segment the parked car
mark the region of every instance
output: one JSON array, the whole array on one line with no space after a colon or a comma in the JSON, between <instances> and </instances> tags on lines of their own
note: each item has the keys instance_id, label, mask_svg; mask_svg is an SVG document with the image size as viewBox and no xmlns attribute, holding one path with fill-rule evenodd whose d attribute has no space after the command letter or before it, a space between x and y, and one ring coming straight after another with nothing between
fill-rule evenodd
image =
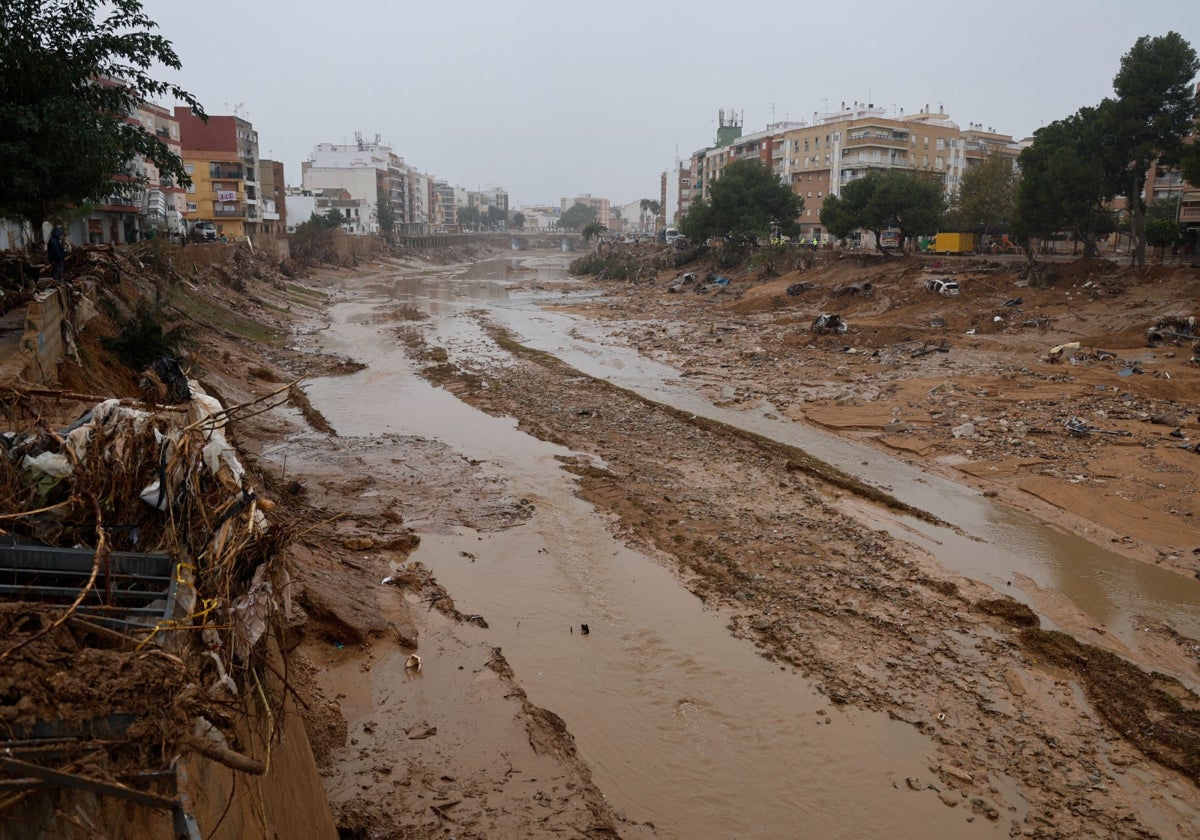
<instances>
[{"instance_id":1,"label":"parked car","mask_svg":"<svg viewBox=\"0 0 1200 840\"><path fill-rule=\"evenodd\" d=\"M925 281L925 288L929 291L941 294L947 296L954 296L960 294L960 288L958 283L954 280L950 278L931 278Z\"/></svg>"}]
</instances>

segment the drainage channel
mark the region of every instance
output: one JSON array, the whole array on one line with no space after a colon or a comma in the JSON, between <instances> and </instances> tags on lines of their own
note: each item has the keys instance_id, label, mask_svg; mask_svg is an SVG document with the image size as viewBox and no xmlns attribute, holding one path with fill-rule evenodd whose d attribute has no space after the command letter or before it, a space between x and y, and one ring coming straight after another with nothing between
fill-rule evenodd
<instances>
[{"instance_id":1,"label":"drainage channel","mask_svg":"<svg viewBox=\"0 0 1200 840\"><path fill-rule=\"evenodd\" d=\"M877 523L898 537L917 543L934 555L945 568L1030 600L1017 584L1026 577L1036 589L1056 591L1129 647L1139 647L1138 630L1144 621L1165 622L1186 636L1200 638L1200 582L1121 555L984 497L976 490L923 470L871 447L833 435L811 425L775 418L769 405L747 411L715 407L672 367L644 358L633 348L606 340L601 327L579 317L547 311L509 300L506 305L490 309L489 316L514 332L523 344L552 354L582 372L620 385L652 400L741 428L808 451L830 464L873 485L887 488L900 500L938 516L962 532L901 516L883 518Z\"/></svg>"},{"instance_id":2,"label":"drainage channel","mask_svg":"<svg viewBox=\"0 0 1200 840\"><path fill-rule=\"evenodd\" d=\"M1006 836L1008 823L966 822L962 809L948 809L931 790L915 794L904 783L908 777L927 778L935 746L915 729L877 713L835 709L799 674L763 660L751 644L731 636L720 613L706 609L661 564L613 539L607 518L574 495L574 480L554 458L569 451L523 434L512 421L483 414L420 379L402 350L370 320L378 301L364 297L331 308L332 327L321 334L324 349L351 354L369 367L352 376L312 381L309 397L342 434L367 436L387 432L439 439L509 481L512 491L533 501L536 513L525 524L500 532L425 533L415 558L430 566L464 612L485 614L491 629L461 628L463 634L501 647L532 702L562 715L602 791L631 821L655 823L658 837L882 836L903 825L905 835L937 838ZM475 306L504 297L457 282L425 279L429 296L413 290L400 296L430 312L440 339L471 341L471 319L453 317L463 302ZM1020 803L1020 795L1002 779L995 780L1007 802Z\"/></svg>"}]
</instances>

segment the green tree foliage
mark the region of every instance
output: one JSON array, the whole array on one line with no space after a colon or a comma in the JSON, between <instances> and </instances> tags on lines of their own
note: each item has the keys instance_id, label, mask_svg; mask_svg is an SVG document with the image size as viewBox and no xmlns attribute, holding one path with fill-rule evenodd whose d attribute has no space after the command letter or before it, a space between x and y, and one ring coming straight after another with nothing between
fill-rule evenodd
<instances>
[{"instance_id":1,"label":"green tree foliage","mask_svg":"<svg viewBox=\"0 0 1200 840\"><path fill-rule=\"evenodd\" d=\"M498 207L489 205L486 210L485 217L486 223L493 228L498 228L503 225L507 225L507 212Z\"/></svg>"},{"instance_id":2,"label":"green tree foliage","mask_svg":"<svg viewBox=\"0 0 1200 840\"><path fill-rule=\"evenodd\" d=\"M465 228L478 228L482 218L480 210L477 206L468 206L458 208L457 218L460 225Z\"/></svg>"},{"instance_id":3,"label":"green tree foliage","mask_svg":"<svg viewBox=\"0 0 1200 840\"><path fill-rule=\"evenodd\" d=\"M1200 185L1200 143L1194 139L1186 144L1181 154L1180 166L1184 180L1192 185ZM1200 134L1199 130L1194 132L1193 137Z\"/></svg>"},{"instance_id":4,"label":"green tree foliage","mask_svg":"<svg viewBox=\"0 0 1200 840\"><path fill-rule=\"evenodd\" d=\"M1173 200L1150 203L1147 208L1145 229L1148 244L1160 248L1160 256L1164 254L1167 246L1174 246L1182 241L1182 228L1177 219L1177 203Z\"/></svg>"},{"instance_id":5,"label":"green tree foliage","mask_svg":"<svg viewBox=\"0 0 1200 840\"><path fill-rule=\"evenodd\" d=\"M1108 111L1108 138L1123 164L1119 191L1128 197L1133 239L1133 259L1139 265L1144 265L1146 243L1144 193L1147 175L1155 162L1172 166L1180 161L1184 139L1192 129L1200 107L1193 81L1200 70L1200 59L1194 49L1177 32L1158 37L1142 36L1122 58L1120 68L1113 81L1116 98Z\"/></svg>"},{"instance_id":6,"label":"green tree foliage","mask_svg":"<svg viewBox=\"0 0 1200 840\"><path fill-rule=\"evenodd\" d=\"M769 235L774 224L784 236L794 235L799 229L796 220L803 208L803 199L778 180L770 169L757 160L739 160L728 164L710 188L711 200L698 200L693 202L681 226L682 231L691 241L699 242L716 235L749 238Z\"/></svg>"},{"instance_id":7,"label":"green tree foliage","mask_svg":"<svg viewBox=\"0 0 1200 840\"><path fill-rule=\"evenodd\" d=\"M512 219L512 224L515 229L523 230L526 218L524 214L518 211L513 214Z\"/></svg>"},{"instance_id":8,"label":"green tree foliage","mask_svg":"<svg viewBox=\"0 0 1200 840\"><path fill-rule=\"evenodd\" d=\"M948 214L951 227L955 230L976 232L986 235L993 235L1010 231L1016 215L1018 176L1014 168L1012 158L1000 155L990 155L981 163L967 170Z\"/></svg>"},{"instance_id":9,"label":"green tree foliage","mask_svg":"<svg viewBox=\"0 0 1200 840\"><path fill-rule=\"evenodd\" d=\"M162 356L178 357L182 348L189 342L189 328L184 324L165 329L161 303L157 298L153 301L144 298L139 300L132 312L125 316L110 302L106 306L117 327L117 336L101 339L102 345L116 356L128 367L140 372Z\"/></svg>"},{"instance_id":10,"label":"green tree foliage","mask_svg":"<svg viewBox=\"0 0 1200 840\"><path fill-rule=\"evenodd\" d=\"M856 209L845 198L830 194L824 201L819 216L820 221L826 230L835 238L842 239L849 236L860 227L859 219Z\"/></svg>"},{"instance_id":11,"label":"green tree foliage","mask_svg":"<svg viewBox=\"0 0 1200 840\"><path fill-rule=\"evenodd\" d=\"M1105 112L1111 105L1098 108L1084 107L1072 116L1039 129L1035 132L1033 144L1023 150L1019 158L1021 173L1018 189L1018 223L1016 232L1023 241L1032 236L1047 239L1059 232L1069 231L1083 244L1085 258L1098 254L1097 237L1114 229L1112 214L1107 208L1116 188L1113 173L1119 169L1108 134L1109 120Z\"/></svg>"},{"instance_id":12,"label":"green tree foliage","mask_svg":"<svg viewBox=\"0 0 1200 840\"><path fill-rule=\"evenodd\" d=\"M125 173L137 155L154 162L162 174L184 185L191 184L180 160L155 134L127 121L127 116L143 101L168 94L190 105L194 113L203 116L203 110L193 96L177 86L156 80L149 72L154 65L180 70L181 64L170 42L155 32L157 25L144 14L139 0L5 0L0 7L0 181L0 215L30 221L36 237L41 237L42 223L66 209L118 193L131 194L141 187L136 172L130 180L113 181L113 175Z\"/></svg>"},{"instance_id":13,"label":"green tree foliage","mask_svg":"<svg viewBox=\"0 0 1200 840\"><path fill-rule=\"evenodd\" d=\"M379 187L377 194L376 215L380 231L389 241L394 233L397 219L394 207L387 190Z\"/></svg>"},{"instance_id":14,"label":"green tree foliage","mask_svg":"<svg viewBox=\"0 0 1200 840\"><path fill-rule=\"evenodd\" d=\"M570 230L577 230L581 229L590 222L595 222L597 215L596 209L577 201L571 208L562 213L556 224L560 228Z\"/></svg>"},{"instance_id":15,"label":"green tree foliage","mask_svg":"<svg viewBox=\"0 0 1200 840\"><path fill-rule=\"evenodd\" d=\"M581 234L584 241L587 242L593 238L597 238L609 229L606 226L596 221L586 223L581 230Z\"/></svg>"},{"instance_id":16,"label":"green tree foliage","mask_svg":"<svg viewBox=\"0 0 1200 840\"><path fill-rule=\"evenodd\" d=\"M643 230L648 227L653 231L657 231L659 216L662 208L658 200L643 198L639 204L642 216L641 218Z\"/></svg>"},{"instance_id":17,"label":"green tree foliage","mask_svg":"<svg viewBox=\"0 0 1200 840\"><path fill-rule=\"evenodd\" d=\"M946 204L940 183L923 175L893 169L884 171L874 170L842 187L841 196L826 197L820 216L822 225L836 236L844 236L859 227L875 234L876 248L886 253L888 249L881 244L883 230L898 229L901 251L910 237L936 233L945 211Z\"/></svg>"},{"instance_id":18,"label":"green tree foliage","mask_svg":"<svg viewBox=\"0 0 1200 840\"><path fill-rule=\"evenodd\" d=\"M336 252L334 248L333 232L343 224L345 218L338 208L332 208L323 214L312 213L307 221L297 225L292 235L290 248L293 259L299 264L309 266L321 262L336 262Z\"/></svg>"}]
</instances>

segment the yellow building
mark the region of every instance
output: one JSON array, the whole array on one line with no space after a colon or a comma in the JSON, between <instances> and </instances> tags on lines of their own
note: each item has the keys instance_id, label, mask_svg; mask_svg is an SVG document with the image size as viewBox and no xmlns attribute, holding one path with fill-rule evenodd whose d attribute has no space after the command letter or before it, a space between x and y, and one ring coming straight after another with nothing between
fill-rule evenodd
<instances>
[{"instance_id":1,"label":"yellow building","mask_svg":"<svg viewBox=\"0 0 1200 840\"><path fill-rule=\"evenodd\" d=\"M231 239L258 233L261 219L258 172L258 136L251 123L240 117L211 115L203 122L186 108L176 107L175 116L179 123L182 143L182 159L194 185L188 190L187 203L189 227L201 222L212 222L218 233Z\"/></svg>"}]
</instances>

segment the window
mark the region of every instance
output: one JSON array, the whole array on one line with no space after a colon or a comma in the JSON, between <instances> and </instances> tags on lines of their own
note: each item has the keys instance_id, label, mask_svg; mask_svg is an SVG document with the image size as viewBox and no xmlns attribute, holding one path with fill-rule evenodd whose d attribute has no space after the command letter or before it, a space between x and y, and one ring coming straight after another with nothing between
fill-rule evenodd
<instances>
[{"instance_id":1,"label":"window","mask_svg":"<svg viewBox=\"0 0 1200 840\"><path fill-rule=\"evenodd\" d=\"M935 159L935 168L940 169L944 168L944 160L943 156L938 155Z\"/></svg>"},{"instance_id":2,"label":"window","mask_svg":"<svg viewBox=\"0 0 1200 840\"><path fill-rule=\"evenodd\" d=\"M936 142L936 147L938 151L945 151L945 140L942 138L938 138Z\"/></svg>"},{"instance_id":3,"label":"window","mask_svg":"<svg viewBox=\"0 0 1200 840\"><path fill-rule=\"evenodd\" d=\"M927 149L929 148L929 144L930 138L926 136L923 141L924 148Z\"/></svg>"},{"instance_id":4,"label":"window","mask_svg":"<svg viewBox=\"0 0 1200 840\"><path fill-rule=\"evenodd\" d=\"M186 209L188 213L194 213L198 211L197 203L193 202L186 202Z\"/></svg>"},{"instance_id":5,"label":"window","mask_svg":"<svg viewBox=\"0 0 1200 840\"><path fill-rule=\"evenodd\" d=\"M195 167L193 163L184 163L184 170L188 175L192 175L195 171Z\"/></svg>"},{"instance_id":6,"label":"window","mask_svg":"<svg viewBox=\"0 0 1200 840\"><path fill-rule=\"evenodd\" d=\"M217 182L212 182L212 189L215 191L221 191L225 189L223 183Z\"/></svg>"},{"instance_id":7,"label":"window","mask_svg":"<svg viewBox=\"0 0 1200 840\"><path fill-rule=\"evenodd\" d=\"M817 193L817 197L819 198L823 197L823 191L820 191L820 189Z\"/></svg>"}]
</instances>

